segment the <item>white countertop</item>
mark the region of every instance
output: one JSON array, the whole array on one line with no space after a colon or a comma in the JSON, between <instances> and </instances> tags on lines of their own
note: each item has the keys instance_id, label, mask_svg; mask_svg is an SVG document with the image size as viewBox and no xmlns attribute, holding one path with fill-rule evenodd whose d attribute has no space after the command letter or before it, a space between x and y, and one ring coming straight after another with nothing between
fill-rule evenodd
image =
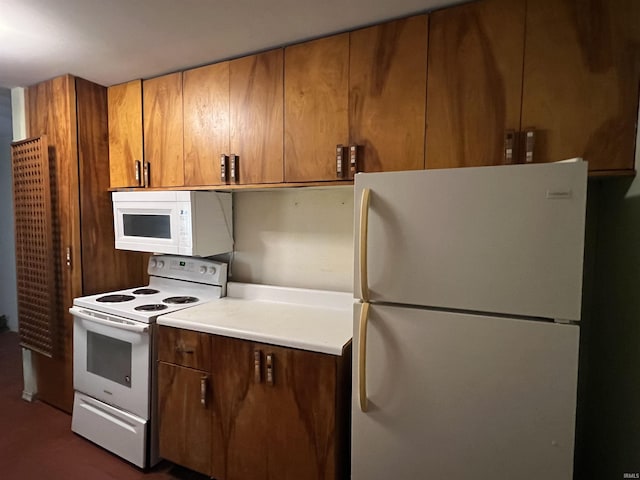
<instances>
[{"instance_id":1,"label":"white countertop","mask_svg":"<svg viewBox=\"0 0 640 480\"><path fill-rule=\"evenodd\" d=\"M237 338L335 355L341 355L344 348L352 338L352 311L353 297L351 293L335 292L229 282L227 286L227 297L157 317L157 323L162 325Z\"/></svg>"}]
</instances>

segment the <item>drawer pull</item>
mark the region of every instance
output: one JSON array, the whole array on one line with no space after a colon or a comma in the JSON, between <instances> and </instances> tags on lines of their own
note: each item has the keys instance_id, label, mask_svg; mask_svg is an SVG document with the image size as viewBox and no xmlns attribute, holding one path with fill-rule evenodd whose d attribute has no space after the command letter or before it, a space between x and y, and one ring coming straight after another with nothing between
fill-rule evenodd
<instances>
[{"instance_id":1,"label":"drawer pull","mask_svg":"<svg viewBox=\"0 0 640 480\"><path fill-rule=\"evenodd\" d=\"M176 350L177 353L182 354L194 354L195 351L192 349L187 348L179 346L177 346L175 350Z\"/></svg>"}]
</instances>

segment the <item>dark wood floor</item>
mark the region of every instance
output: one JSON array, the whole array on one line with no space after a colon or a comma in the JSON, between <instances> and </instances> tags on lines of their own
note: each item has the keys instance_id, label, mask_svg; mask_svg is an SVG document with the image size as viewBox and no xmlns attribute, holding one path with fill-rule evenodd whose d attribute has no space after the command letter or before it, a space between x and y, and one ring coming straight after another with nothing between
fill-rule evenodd
<instances>
[{"instance_id":1,"label":"dark wood floor","mask_svg":"<svg viewBox=\"0 0 640 480\"><path fill-rule=\"evenodd\" d=\"M29 480L33 479L60 480L88 479L93 480L166 480L170 479L193 480L203 480L209 477L164 462L146 473L70 431L71 416L39 401L31 403L22 400L22 365L17 333L3 331L0 335L0 478L14 480Z\"/></svg>"}]
</instances>

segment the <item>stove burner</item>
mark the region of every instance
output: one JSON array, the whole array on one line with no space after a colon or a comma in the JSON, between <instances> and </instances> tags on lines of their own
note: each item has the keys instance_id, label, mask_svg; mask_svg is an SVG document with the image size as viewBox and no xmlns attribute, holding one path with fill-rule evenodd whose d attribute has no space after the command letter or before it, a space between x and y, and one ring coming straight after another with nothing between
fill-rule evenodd
<instances>
[{"instance_id":1,"label":"stove burner","mask_svg":"<svg viewBox=\"0 0 640 480\"><path fill-rule=\"evenodd\" d=\"M190 296L176 296L172 297L169 297L162 300L164 303L173 304L184 304L198 302L199 300L198 298Z\"/></svg>"},{"instance_id":2,"label":"stove burner","mask_svg":"<svg viewBox=\"0 0 640 480\"><path fill-rule=\"evenodd\" d=\"M167 308L169 308L165 305L161 304L145 304L147 305L143 305L135 307L134 310L139 311L156 311L163 310Z\"/></svg>"},{"instance_id":3,"label":"stove burner","mask_svg":"<svg viewBox=\"0 0 640 480\"><path fill-rule=\"evenodd\" d=\"M111 294L113 295L108 295L100 297L95 300L98 302L105 302L110 303L125 302L130 301L135 299L135 297L131 295L117 294Z\"/></svg>"},{"instance_id":4,"label":"stove burner","mask_svg":"<svg viewBox=\"0 0 640 480\"><path fill-rule=\"evenodd\" d=\"M150 288L139 288L141 289L134 290L132 293L136 295L147 295L159 293L159 290L154 289Z\"/></svg>"}]
</instances>

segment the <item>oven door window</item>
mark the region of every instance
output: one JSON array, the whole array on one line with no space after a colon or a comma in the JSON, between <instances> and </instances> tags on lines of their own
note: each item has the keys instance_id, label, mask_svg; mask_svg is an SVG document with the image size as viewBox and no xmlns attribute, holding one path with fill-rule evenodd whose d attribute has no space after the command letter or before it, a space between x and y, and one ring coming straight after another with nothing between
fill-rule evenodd
<instances>
[{"instance_id":1,"label":"oven door window","mask_svg":"<svg viewBox=\"0 0 640 480\"><path fill-rule=\"evenodd\" d=\"M132 214L122 213L123 228L123 232L126 237L139 237L150 238L171 239L171 219L170 215L147 214Z\"/></svg>"},{"instance_id":2,"label":"oven door window","mask_svg":"<svg viewBox=\"0 0 640 480\"><path fill-rule=\"evenodd\" d=\"M87 370L94 374L122 385L131 389L132 346L133 347L131 343L96 333L91 331L87 331Z\"/></svg>"}]
</instances>

